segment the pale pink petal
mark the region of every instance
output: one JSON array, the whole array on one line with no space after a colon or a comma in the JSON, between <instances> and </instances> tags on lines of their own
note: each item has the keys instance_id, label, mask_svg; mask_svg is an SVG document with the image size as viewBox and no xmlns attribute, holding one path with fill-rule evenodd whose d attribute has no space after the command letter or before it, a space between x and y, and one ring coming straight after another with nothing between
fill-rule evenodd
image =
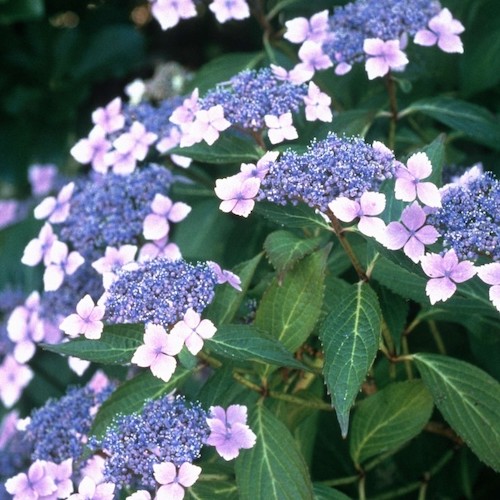
<instances>
[{"instance_id":1,"label":"pale pink petal","mask_svg":"<svg viewBox=\"0 0 500 500\"><path fill-rule=\"evenodd\" d=\"M450 277L453 281L457 283L461 283L466 281L470 279L476 274L477 270L474 266L472 262L468 261L461 261L455 266L450 275Z\"/></svg>"},{"instance_id":2,"label":"pale pink petal","mask_svg":"<svg viewBox=\"0 0 500 500\"><path fill-rule=\"evenodd\" d=\"M152 240L158 240L167 236L169 232L170 226L166 217L164 216L152 213L146 216L144 220L143 227L143 234L145 239Z\"/></svg>"},{"instance_id":3,"label":"pale pink petal","mask_svg":"<svg viewBox=\"0 0 500 500\"><path fill-rule=\"evenodd\" d=\"M298 44L304 42L307 38L309 30L309 24L308 20L304 17L298 17L285 22L286 31L283 37L293 43Z\"/></svg>"},{"instance_id":4,"label":"pale pink petal","mask_svg":"<svg viewBox=\"0 0 500 500\"><path fill-rule=\"evenodd\" d=\"M477 273L480 279L484 282L491 285L500 285L500 262L495 262L493 263L483 265L478 268Z\"/></svg>"},{"instance_id":5,"label":"pale pink petal","mask_svg":"<svg viewBox=\"0 0 500 500\"><path fill-rule=\"evenodd\" d=\"M384 246L391 250L397 250L403 248L409 238L409 232L401 223L397 222L391 222L387 225L384 236L383 241Z\"/></svg>"},{"instance_id":6,"label":"pale pink petal","mask_svg":"<svg viewBox=\"0 0 500 500\"><path fill-rule=\"evenodd\" d=\"M378 240L382 240L384 236L386 226L384 221L380 218L367 216L361 216L358 225L358 230L362 233L366 235L374 238Z\"/></svg>"},{"instance_id":7,"label":"pale pink petal","mask_svg":"<svg viewBox=\"0 0 500 500\"><path fill-rule=\"evenodd\" d=\"M491 287L490 288L489 293L489 297L496 309L500 311L500 285L495 285Z\"/></svg>"},{"instance_id":8,"label":"pale pink petal","mask_svg":"<svg viewBox=\"0 0 500 500\"><path fill-rule=\"evenodd\" d=\"M339 197L329 203L328 206L334 215L340 220L344 222L350 222L354 220L358 216L360 207L359 203L346 197Z\"/></svg>"},{"instance_id":9,"label":"pale pink petal","mask_svg":"<svg viewBox=\"0 0 500 500\"><path fill-rule=\"evenodd\" d=\"M172 207L172 200L167 196L162 195L161 193L157 193L154 197L153 201L151 203L151 208L153 212L159 215L167 215Z\"/></svg>"},{"instance_id":10,"label":"pale pink petal","mask_svg":"<svg viewBox=\"0 0 500 500\"><path fill-rule=\"evenodd\" d=\"M442 262L442 257L438 254L430 253L432 254L426 254L421 260L421 265L426 275L432 278L439 278L444 276Z\"/></svg>"},{"instance_id":11,"label":"pale pink petal","mask_svg":"<svg viewBox=\"0 0 500 500\"><path fill-rule=\"evenodd\" d=\"M433 226L427 225L419 229L416 235L423 244L428 245L435 243L440 236L437 230Z\"/></svg>"},{"instance_id":12,"label":"pale pink petal","mask_svg":"<svg viewBox=\"0 0 500 500\"><path fill-rule=\"evenodd\" d=\"M62 284L64 280L65 274L61 267L54 264L50 264L45 270L43 275L44 289L46 291L56 291Z\"/></svg>"},{"instance_id":13,"label":"pale pink petal","mask_svg":"<svg viewBox=\"0 0 500 500\"><path fill-rule=\"evenodd\" d=\"M34 217L39 220L47 218L53 211L56 206L56 201L55 197L51 196L46 198L35 207L34 212Z\"/></svg>"},{"instance_id":14,"label":"pale pink petal","mask_svg":"<svg viewBox=\"0 0 500 500\"><path fill-rule=\"evenodd\" d=\"M248 416L247 408L245 405L233 404L228 407L225 413L225 418L228 423L232 425L236 423L246 424Z\"/></svg>"},{"instance_id":15,"label":"pale pink petal","mask_svg":"<svg viewBox=\"0 0 500 500\"><path fill-rule=\"evenodd\" d=\"M77 314L71 314L65 318L59 326L60 329L70 336L76 336L80 334L83 330L85 326L85 321Z\"/></svg>"},{"instance_id":16,"label":"pale pink petal","mask_svg":"<svg viewBox=\"0 0 500 500\"><path fill-rule=\"evenodd\" d=\"M371 57L366 60L365 65L365 69L367 73L369 81L376 78L383 76L387 74L390 68L386 60L380 57Z\"/></svg>"},{"instance_id":17,"label":"pale pink petal","mask_svg":"<svg viewBox=\"0 0 500 500\"><path fill-rule=\"evenodd\" d=\"M182 500L185 495L184 489L177 483L172 483L163 485L159 488L156 494L155 500Z\"/></svg>"},{"instance_id":18,"label":"pale pink petal","mask_svg":"<svg viewBox=\"0 0 500 500\"><path fill-rule=\"evenodd\" d=\"M425 252L425 247L423 243L418 239L412 235L404 246L403 252L414 262L418 263L423 256Z\"/></svg>"},{"instance_id":19,"label":"pale pink petal","mask_svg":"<svg viewBox=\"0 0 500 500\"><path fill-rule=\"evenodd\" d=\"M414 39L414 43L423 46L431 46L437 43L438 38L436 34L429 30L425 29L420 29L415 35Z\"/></svg>"},{"instance_id":20,"label":"pale pink petal","mask_svg":"<svg viewBox=\"0 0 500 500\"><path fill-rule=\"evenodd\" d=\"M175 371L177 363L175 358L171 356L163 354L159 354L153 361L150 366L151 371L154 376L161 379L165 382L168 382Z\"/></svg>"},{"instance_id":21,"label":"pale pink petal","mask_svg":"<svg viewBox=\"0 0 500 500\"><path fill-rule=\"evenodd\" d=\"M395 197L400 200L408 202L415 201L417 193L416 190L416 183L412 180L404 177L400 177L396 179L395 186Z\"/></svg>"},{"instance_id":22,"label":"pale pink petal","mask_svg":"<svg viewBox=\"0 0 500 500\"><path fill-rule=\"evenodd\" d=\"M369 216L378 215L384 211L386 203L386 199L384 194L375 192L366 192L362 194L359 203L362 213Z\"/></svg>"},{"instance_id":23,"label":"pale pink petal","mask_svg":"<svg viewBox=\"0 0 500 500\"><path fill-rule=\"evenodd\" d=\"M131 363L135 364L141 367L149 367L155 358L156 355L149 345L140 345L136 350L131 360Z\"/></svg>"},{"instance_id":24,"label":"pale pink petal","mask_svg":"<svg viewBox=\"0 0 500 500\"><path fill-rule=\"evenodd\" d=\"M180 467L178 473L178 480L181 485L185 487L189 487L193 485L198 479L202 470L201 467L194 465L188 462L184 462Z\"/></svg>"},{"instance_id":25,"label":"pale pink petal","mask_svg":"<svg viewBox=\"0 0 500 500\"><path fill-rule=\"evenodd\" d=\"M455 293L456 289L456 285L449 278L443 277L441 278L430 279L427 283L426 288L426 293L429 297L430 303L434 304L439 301L445 301L451 297Z\"/></svg>"},{"instance_id":26,"label":"pale pink petal","mask_svg":"<svg viewBox=\"0 0 500 500\"><path fill-rule=\"evenodd\" d=\"M153 465L154 475L155 478L158 483L163 485L171 483L176 479L177 475L177 470L175 465L171 462L165 462Z\"/></svg>"},{"instance_id":27,"label":"pale pink petal","mask_svg":"<svg viewBox=\"0 0 500 500\"><path fill-rule=\"evenodd\" d=\"M464 53L463 45L459 36L452 34L444 34L439 37L438 42L438 47L445 52L450 53Z\"/></svg>"},{"instance_id":28,"label":"pale pink petal","mask_svg":"<svg viewBox=\"0 0 500 500\"><path fill-rule=\"evenodd\" d=\"M191 333L184 341L187 349L188 349L191 354L195 355L199 353L203 347L204 342L202 338L195 333Z\"/></svg>"},{"instance_id":29,"label":"pale pink petal","mask_svg":"<svg viewBox=\"0 0 500 500\"><path fill-rule=\"evenodd\" d=\"M185 203L181 202L177 202L173 204L173 205L168 214L168 219L175 223L182 221L191 211L191 207Z\"/></svg>"}]
</instances>

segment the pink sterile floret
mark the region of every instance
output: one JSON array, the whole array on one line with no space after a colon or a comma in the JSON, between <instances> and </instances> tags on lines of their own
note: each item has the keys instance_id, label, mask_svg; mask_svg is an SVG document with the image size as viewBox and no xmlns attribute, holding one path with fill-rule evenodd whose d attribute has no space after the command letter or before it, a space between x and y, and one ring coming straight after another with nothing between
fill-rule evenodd
<instances>
[{"instance_id":1,"label":"pink sterile floret","mask_svg":"<svg viewBox=\"0 0 500 500\"><path fill-rule=\"evenodd\" d=\"M229 20L241 20L250 17L250 11L247 2L244 0L215 0L209 5L209 9L214 13L216 18L219 23L224 23Z\"/></svg>"},{"instance_id":2,"label":"pink sterile floret","mask_svg":"<svg viewBox=\"0 0 500 500\"><path fill-rule=\"evenodd\" d=\"M378 38L373 38L369 39L365 39L363 47L365 53L369 56L366 61L365 66L369 80L386 75L390 69L398 70L405 66L409 62L407 56L400 48L400 40L394 40L384 41Z\"/></svg>"},{"instance_id":3,"label":"pink sterile floret","mask_svg":"<svg viewBox=\"0 0 500 500\"><path fill-rule=\"evenodd\" d=\"M42 497L50 495L56 491L57 487L53 479L46 474L46 462L42 460L36 460L29 468L27 473L20 473L6 481L5 486L7 492L13 495L13 500L35 500Z\"/></svg>"},{"instance_id":4,"label":"pink sterile floret","mask_svg":"<svg viewBox=\"0 0 500 500\"><path fill-rule=\"evenodd\" d=\"M184 99L183 104L175 109L169 119L169 121L177 125L185 124L194 121L196 113L199 109L199 90L196 88L192 93L190 97Z\"/></svg>"},{"instance_id":5,"label":"pink sterile floret","mask_svg":"<svg viewBox=\"0 0 500 500\"><path fill-rule=\"evenodd\" d=\"M166 30L177 25L181 19L186 19L197 16L197 14L194 2L191 0L148 0L153 4L151 9L153 17L160 23L162 29Z\"/></svg>"},{"instance_id":6,"label":"pink sterile floret","mask_svg":"<svg viewBox=\"0 0 500 500\"><path fill-rule=\"evenodd\" d=\"M250 214L254 207L255 203L254 199L257 195L260 188L260 179L254 177L247 179L242 182L238 175L216 180L215 192L218 198L223 200L219 206L220 210L226 213L232 212L236 215L246 217Z\"/></svg>"},{"instance_id":7,"label":"pink sterile floret","mask_svg":"<svg viewBox=\"0 0 500 500\"><path fill-rule=\"evenodd\" d=\"M213 337L217 330L214 324L208 319L201 320L201 316L193 308L188 308L182 320L176 323L171 330L171 335L176 335L184 338L184 343L189 351L195 356L202 348L205 340Z\"/></svg>"},{"instance_id":8,"label":"pink sterile floret","mask_svg":"<svg viewBox=\"0 0 500 500\"><path fill-rule=\"evenodd\" d=\"M461 22L453 18L451 13L446 7L435 16L428 23L429 29L421 29L415 34L414 43L424 46L431 46L437 44L439 48L445 52L452 53L463 53L463 45L458 35L464 31L465 29Z\"/></svg>"},{"instance_id":9,"label":"pink sterile floret","mask_svg":"<svg viewBox=\"0 0 500 500\"><path fill-rule=\"evenodd\" d=\"M70 336L75 336L82 334L89 339L100 339L104 326L102 321L105 311L104 306L95 304L90 295L87 294L79 301L76 307L76 313L70 315L65 318L60 325L60 329Z\"/></svg>"},{"instance_id":10,"label":"pink sterile floret","mask_svg":"<svg viewBox=\"0 0 500 500\"><path fill-rule=\"evenodd\" d=\"M71 182L62 187L59 193L58 192L57 198L52 196L46 198L38 205L34 208L34 215L36 219L43 219L48 218L48 221L52 223L61 223L65 221L69 214L70 208L70 202L75 186L74 182Z\"/></svg>"},{"instance_id":11,"label":"pink sterile floret","mask_svg":"<svg viewBox=\"0 0 500 500\"><path fill-rule=\"evenodd\" d=\"M78 493L74 493L68 497L68 500L113 500L115 497L114 492L115 488L115 484L110 482L104 482L97 484L90 476L85 476L78 485Z\"/></svg>"},{"instance_id":12,"label":"pink sterile floret","mask_svg":"<svg viewBox=\"0 0 500 500\"><path fill-rule=\"evenodd\" d=\"M401 217L401 222L390 222L387 226L385 234L382 242L389 250L397 250L403 248L404 253L412 260L417 263L425 253L425 245L429 245L435 243L439 236L438 232L432 225L425 225L426 217L425 211L419 205L415 202L403 210Z\"/></svg>"},{"instance_id":13,"label":"pink sterile floret","mask_svg":"<svg viewBox=\"0 0 500 500\"><path fill-rule=\"evenodd\" d=\"M288 112L279 116L267 115L264 116L265 123L268 128L268 136L269 140L273 145L284 141L285 140L293 140L298 138L298 134L296 129L293 125L292 113Z\"/></svg>"},{"instance_id":14,"label":"pink sterile floret","mask_svg":"<svg viewBox=\"0 0 500 500\"><path fill-rule=\"evenodd\" d=\"M142 367L149 367L153 375L161 379L166 382L170 379L175 370L177 363L175 357L182 349L184 342L184 337L176 334L167 334L164 328L160 325L148 324L146 327L144 337L144 344L139 347L135 352L132 358L131 362Z\"/></svg>"},{"instance_id":15,"label":"pink sterile floret","mask_svg":"<svg viewBox=\"0 0 500 500\"><path fill-rule=\"evenodd\" d=\"M156 497L157 500L183 500L185 493L184 488L191 487L198 479L202 468L185 461L178 469L173 462L164 462L162 463L153 465L154 475L157 482L161 485L157 492Z\"/></svg>"},{"instance_id":16,"label":"pink sterile floret","mask_svg":"<svg viewBox=\"0 0 500 500\"><path fill-rule=\"evenodd\" d=\"M168 236L164 236L166 237L146 243L140 248L139 252L138 261L143 262L160 257L166 258L170 260L177 260L183 257L182 256L179 247L174 243L168 243Z\"/></svg>"},{"instance_id":17,"label":"pink sterile floret","mask_svg":"<svg viewBox=\"0 0 500 500\"><path fill-rule=\"evenodd\" d=\"M421 152L412 155L407 162L407 167L401 166L397 169L396 173L395 194L396 198L408 202L414 201L417 198L424 204L430 207L438 208L441 207L441 196L439 190L435 184L431 182L421 182L421 180L426 178L432 174L432 165L429 159L425 153Z\"/></svg>"},{"instance_id":18,"label":"pink sterile floret","mask_svg":"<svg viewBox=\"0 0 500 500\"><path fill-rule=\"evenodd\" d=\"M290 72L290 79L293 83L297 84L305 82L311 79L314 75L315 71L330 68L333 64L328 55L324 53L321 44L310 41L305 41L297 53L302 63L297 64Z\"/></svg>"},{"instance_id":19,"label":"pink sterile floret","mask_svg":"<svg viewBox=\"0 0 500 500\"><path fill-rule=\"evenodd\" d=\"M325 122L332 122L332 112L330 108L331 102L331 97L322 92L318 86L313 82L309 82L308 95L304 97L306 121L312 121L319 120Z\"/></svg>"},{"instance_id":20,"label":"pink sterile floret","mask_svg":"<svg viewBox=\"0 0 500 500\"><path fill-rule=\"evenodd\" d=\"M308 40L319 43L323 41L329 31L329 18L328 9L315 14L309 19L302 17L295 18L285 22L286 31L283 37L293 43L302 43Z\"/></svg>"},{"instance_id":21,"label":"pink sterile floret","mask_svg":"<svg viewBox=\"0 0 500 500\"><path fill-rule=\"evenodd\" d=\"M45 464L47 476L53 479L57 489L53 495L57 495L57 498L66 498L74 491L73 483L71 479L73 472L73 459L70 458L58 464L48 461Z\"/></svg>"},{"instance_id":22,"label":"pink sterile floret","mask_svg":"<svg viewBox=\"0 0 500 500\"><path fill-rule=\"evenodd\" d=\"M150 145L154 143L157 140L158 136L152 132L148 132L143 124L137 121L134 121L131 126L129 132L124 133L117 138L113 143L114 148L119 152L123 154L131 154L137 160L141 161L145 159Z\"/></svg>"},{"instance_id":23,"label":"pink sterile floret","mask_svg":"<svg viewBox=\"0 0 500 500\"><path fill-rule=\"evenodd\" d=\"M94 170L100 173L106 173L108 166L105 160L105 155L112 145L106 138L106 133L104 129L99 126L95 126L89 134L88 138L84 138L80 140L71 148L70 153L78 163L84 164L91 163Z\"/></svg>"},{"instance_id":24,"label":"pink sterile floret","mask_svg":"<svg viewBox=\"0 0 500 500\"><path fill-rule=\"evenodd\" d=\"M133 151L121 152L117 150L113 150L105 154L105 162L108 167L111 166L113 173L119 175L125 176L131 174L135 170L137 162L136 158L134 155Z\"/></svg>"},{"instance_id":25,"label":"pink sterile floret","mask_svg":"<svg viewBox=\"0 0 500 500\"><path fill-rule=\"evenodd\" d=\"M240 167L240 173L236 175L238 175L241 181L252 178L258 178L261 182L267 174L269 170L270 164L276 160L279 155L279 152L268 151L259 159L256 165L249 163L250 164L242 163Z\"/></svg>"},{"instance_id":26,"label":"pink sterile floret","mask_svg":"<svg viewBox=\"0 0 500 500\"><path fill-rule=\"evenodd\" d=\"M254 447L256 440L256 436L246 423L247 421L247 410L246 406L238 405L230 405L225 411L221 406L210 407L211 418L207 418L207 423L210 429L210 434L206 441L208 445L215 446L218 454L227 461L237 457L240 449L248 449Z\"/></svg>"},{"instance_id":27,"label":"pink sterile floret","mask_svg":"<svg viewBox=\"0 0 500 500\"><path fill-rule=\"evenodd\" d=\"M476 273L476 269L471 261L463 261L459 262L458 258L454 250L449 250L446 254L442 255L432 253L424 255L421 260L421 265L426 275L431 278L426 285L426 293L429 297L431 304L449 299L456 292L456 283L462 283L473 277Z\"/></svg>"},{"instance_id":28,"label":"pink sterile floret","mask_svg":"<svg viewBox=\"0 0 500 500\"><path fill-rule=\"evenodd\" d=\"M0 399L5 407L8 408L12 407L19 399L23 390L29 383L33 377L33 372L29 367L23 364L19 364L12 355L7 355L0 366L0 379L2 382L0 385Z\"/></svg>"},{"instance_id":29,"label":"pink sterile floret","mask_svg":"<svg viewBox=\"0 0 500 500\"><path fill-rule=\"evenodd\" d=\"M491 285L489 292L489 297L494 306L500 311L500 262L493 262L495 263L486 264L479 267L477 273L480 279L487 284Z\"/></svg>"},{"instance_id":30,"label":"pink sterile floret","mask_svg":"<svg viewBox=\"0 0 500 500\"><path fill-rule=\"evenodd\" d=\"M33 195L38 196L42 196L48 193L53 188L57 173L57 167L52 164L34 164L29 167L28 173L28 177L31 187Z\"/></svg>"},{"instance_id":31,"label":"pink sterile floret","mask_svg":"<svg viewBox=\"0 0 500 500\"><path fill-rule=\"evenodd\" d=\"M48 258L48 264L43 275L44 289L46 291L54 291L58 289L64 280L65 275L72 275L84 262L84 258L76 251L69 252L67 245L60 241L55 241L52 246Z\"/></svg>"},{"instance_id":32,"label":"pink sterile floret","mask_svg":"<svg viewBox=\"0 0 500 500\"><path fill-rule=\"evenodd\" d=\"M339 197L330 202L328 206L334 215L340 220L344 222L350 222L359 217L358 227L359 231L368 236L378 239L382 238L385 230L385 224L382 219L374 216L381 214L385 208L386 201L384 193L366 192L360 197L359 203L346 197Z\"/></svg>"},{"instance_id":33,"label":"pink sterile floret","mask_svg":"<svg viewBox=\"0 0 500 500\"><path fill-rule=\"evenodd\" d=\"M92 120L95 125L99 126L108 134L119 130L123 128L125 124L125 117L121 112L122 103L120 96L114 99L104 107L97 108L92 114Z\"/></svg>"},{"instance_id":34,"label":"pink sterile floret","mask_svg":"<svg viewBox=\"0 0 500 500\"><path fill-rule=\"evenodd\" d=\"M181 129L183 133L180 144L181 147L186 147L195 144L203 140L209 145L213 145L220 135L219 132L223 131L230 127L231 123L224 117L224 108L220 105L215 105L207 110L201 109L196 112L194 121L190 123L182 124Z\"/></svg>"},{"instance_id":35,"label":"pink sterile floret","mask_svg":"<svg viewBox=\"0 0 500 500\"><path fill-rule=\"evenodd\" d=\"M53 231L52 227L49 223L45 223L42 227L37 238L32 239L25 248L23 254L21 261L24 264L30 266L36 266L43 260L46 265L48 262L48 256L53 244L57 240L57 236Z\"/></svg>"},{"instance_id":36,"label":"pink sterile floret","mask_svg":"<svg viewBox=\"0 0 500 500\"><path fill-rule=\"evenodd\" d=\"M219 264L212 261L208 261L208 263L212 269L215 273L217 278L217 283L220 284L227 283L238 291L242 291L241 284L241 279L235 274L230 271L222 269Z\"/></svg>"},{"instance_id":37,"label":"pink sterile floret","mask_svg":"<svg viewBox=\"0 0 500 500\"><path fill-rule=\"evenodd\" d=\"M170 198L159 193L157 193L152 201L151 206L152 213L147 215L143 223L143 234L146 239L153 240L158 240L168 235L170 228L169 221L176 223L181 221L191 212L191 207L183 202L179 202L173 203Z\"/></svg>"}]
</instances>

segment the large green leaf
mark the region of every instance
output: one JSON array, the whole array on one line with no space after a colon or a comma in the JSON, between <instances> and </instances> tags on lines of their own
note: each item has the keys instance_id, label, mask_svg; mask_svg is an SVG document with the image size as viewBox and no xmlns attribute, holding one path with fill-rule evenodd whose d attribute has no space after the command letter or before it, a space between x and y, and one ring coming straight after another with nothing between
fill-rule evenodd
<instances>
[{"instance_id":1,"label":"large green leaf","mask_svg":"<svg viewBox=\"0 0 500 500\"><path fill-rule=\"evenodd\" d=\"M82 337L59 344L42 344L41 347L46 350L94 362L106 364L129 363L135 351L142 343L144 332L144 325L121 324L106 326L103 331L100 339L96 340L90 340Z\"/></svg>"},{"instance_id":2,"label":"large green leaf","mask_svg":"<svg viewBox=\"0 0 500 500\"><path fill-rule=\"evenodd\" d=\"M256 204L254 211L266 218L282 226L290 228L309 228L313 230L320 228L332 231L327 222L311 208L305 204L281 206L266 202L260 202Z\"/></svg>"},{"instance_id":3,"label":"large green leaf","mask_svg":"<svg viewBox=\"0 0 500 500\"><path fill-rule=\"evenodd\" d=\"M320 237L305 239L298 236L288 231L282 230L278 230L268 235L264 243L264 249L269 260L278 272L282 272L291 267L299 260L318 248L324 239Z\"/></svg>"},{"instance_id":4,"label":"large green leaf","mask_svg":"<svg viewBox=\"0 0 500 500\"><path fill-rule=\"evenodd\" d=\"M444 164L445 156L445 137L442 133L431 143L422 149L422 152L426 153L431 162L432 166L432 172L430 176L425 179L426 182L432 182L440 187L442 183L442 172Z\"/></svg>"},{"instance_id":5,"label":"large green leaf","mask_svg":"<svg viewBox=\"0 0 500 500\"><path fill-rule=\"evenodd\" d=\"M401 112L401 115L405 115L415 112L420 112L448 126L453 129L461 132L476 142L486 145L495 149L500 149L500 124L496 118L485 108L468 102L448 97L436 97L432 98L428 98L417 101Z\"/></svg>"},{"instance_id":6,"label":"large green leaf","mask_svg":"<svg viewBox=\"0 0 500 500\"><path fill-rule=\"evenodd\" d=\"M232 500L238 500L238 493L236 484L234 482L217 480L203 481L203 476L191 487L186 490L186 500L205 500L209 499Z\"/></svg>"},{"instance_id":7,"label":"large green leaf","mask_svg":"<svg viewBox=\"0 0 500 500\"><path fill-rule=\"evenodd\" d=\"M90 434L98 437L102 437L107 429L111 424L116 415L123 414L129 414L140 411L148 400L157 399L166 394L180 387L190 374L190 372L178 366L172 378L166 383L160 379L153 376L149 370L143 372L132 379L125 382L106 400L100 408L94 420Z\"/></svg>"},{"instance_id":8,"label":"large green leaf","mask_svg":"<svg viewBox=\"0 0 500 500\"><path fill-rule=\"evenodd\" d=\"M273 414L262 405L258 405L251 416L249 424L257 437L255 446L249 450L243 450L235 465L236 479L241 500L284 500L309 499L313 497L313 492L308 469L306 463L289 431L282 422L275 418Z\"/></svg>"},{"instance_id":9,"label":"large green leaf","mask_svg":"<svg viewBox=\"0 0 500 500\"><path fill-rule=\"evenodd\" d=\"M338 303L334 306L324 322L320 330L320 338L323 344L325 359L323 371L328 390L331 395L343 436L347 436L350 409L353 404L366 375L374 360L379 344L381 325L381 313L377 296L366 283L360 282L351 287L350 292L344 295Z\"/></svg>"},{"instance_id":10,"label":"large green leaf","mask_svg":"<svg viewBox=\"0 0 500 500\"><path fill-rule=\"evenodd\" d=\"M288 350L277 340L266 335L251 325L221 325L218 329L216 335L211 339L206 341L206 346L214 353L228 358L234 361L253 361L261 363L283 366L301 369L307 368L294 358Z\"/></svg>"},{"instance_id":11,"label":"large green leaf","mask_svg":"<svg viewBox=\"0 0 500 500\"><path fill-rule=\"evenodd\" d=\"M433 399L425 385L419 380L408 380L410 381L392 383L360 403L355 412L352 422L350 445L350 454L355 464L359 464L376 455L395 450L414 437L419 434L430 418L433 407Z\"/></svg>"},{"instance_id":12,"label":"large green leaf","mask_svg":"<svg viewBox=\"0 0 500 500\"><path fill-rule=\"evenodd\" d=\"M270 286L266 291L260 303L256 313L255 323L256 327L268 333L273 337L279 340L289 351L294 352L307 338L313 329L320 315L323 296L323 289L324 271L327 254L327 250L323 249L313 253L297 263L294 268L285 274L284 278L278 277L274 278Z\"/></svg>"},{"instance_id":13,"label":"large green leaf","mask_svg":"<svg viewBox=\"0 0 500 500\"><path fill-rule=\"evenodd\" d=\"M424 382L429 389L439 410L450 425L480 459L495 470L500 471L500 383L477 367L463 361L444 356L431 354L415 354L413 357Z\"/></svg>"},{"instance_id":14,"label":"large green leaf","mask_svg":"<svg viewBox=\"0 0 500 500\"><path fill-rule=\"evenodd\" d=\"M313 483L314 495L314 500L350 500L350 497L341 492L340 491L320 483Z\"/></svg>"},{"instance_id":15,"label":"large green leaf","mask_svg":"<svg viewBox=\"0 0 500 500\"><path fill-rule=\"evenodd\" d=\"M203 316L211 320L217 325L230 322L234 317L240 306L250 285L252 279L263 254L261 253L250 260L239 264L232 271L240 278L242 291L238 291L229 285L218 286L216 290L214 298L212 302L205 310Z\"/></svg>"}]
</instances>

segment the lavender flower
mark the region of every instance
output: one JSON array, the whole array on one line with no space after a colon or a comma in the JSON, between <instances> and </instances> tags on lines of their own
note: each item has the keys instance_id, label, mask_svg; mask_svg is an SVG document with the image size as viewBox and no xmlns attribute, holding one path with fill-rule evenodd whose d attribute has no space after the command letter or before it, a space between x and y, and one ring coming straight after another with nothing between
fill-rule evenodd
<instances>
[{"instance_id":1,"label":"lavender flower","mask_svg":"<svg viewBox=\"0 0 500 500\"><path fill-rule=\"evenodd\" d=\"M208 436L207 415L198 403L189 403L181 396L166 396L147 403L141 413L117 417L102 439L92 444L100 448L109 456L106 460L104 474L106 480L122 486L151 488L155 486L153 466L165 462L171 462L178 467L187 462L191 463L200 456L202 446Z\"/></svg>"},{"instance_id":2,"label":"lavender flower","mask_svg":"<svg viewBox=\"0 0 500 500\"><path fill-rule=\"evenodd\" d=\"M181 259L175 261L159 258L138 264L137 270L119 270L117 280L112 284L107 293L105 302L106 312L105 319L110 323L153 323L165 326L172 325L183 318L186 311L191 307L200 314L213 298L215 286L217 282L216 275L208 263L190 264Z\"/></svg>"},{"instance_id":3,"label":"lavender flower","mask_svg":"<svg viewBox=\"0 0 500 500\"><path fill-rule=\"evenodd\" d=\"M210 10L215 14L216 18L219 23L224 23L230 20L240 20L250 17L250 11L246 0L213 0L209 7Z\"/></svg>"},{"instance_id":4,"label":"lavender flower","mask_svg":"<svg viewBox=\"0 0 500 500\"><path fill-rule=\"evenodd\" d=\"M166 498L174 500L182 500L184 497L184 489L193 485L197 480L201 472L201 467L185 462L177 468L172 462L166 462L159 464L154 464L154 476L157 482L161 485L157 492L157 498Z\"/></svg>"},{"instance_id":5,"label":"lavender flower","mask_svg":"<svg viewBox=\"0 0 500 500\"><path fill-rule=\"evenodd\" d=\"M11 355L7 355L0 366L0 379L2 383L0 386L0 399L5 407L8 408L12 407L19 399L24 389L29 383L33 377L33 372L28 366L20 364Z\"/></svg>"}]
</instances>

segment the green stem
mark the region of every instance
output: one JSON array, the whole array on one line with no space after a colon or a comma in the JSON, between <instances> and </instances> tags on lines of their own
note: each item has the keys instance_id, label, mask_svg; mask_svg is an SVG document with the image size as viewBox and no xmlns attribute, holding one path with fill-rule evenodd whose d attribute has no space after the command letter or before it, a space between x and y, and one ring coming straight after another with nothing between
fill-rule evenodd
<instances>
[{"instance_id":1,"label":"green stem","mask_svg":"<svg viewBox=\"0 0 500 500\"><path fill-rule=\"evenodd\" d=\"M398 114L397 103L396 88L394 80L390 71L385 77L385 81L389 99L390 112L391 116L389 127L388 147L394 151L395 145L396 124L398 120Z\"/></svg>"},{"instance_id":2,"label":"green stem","mask_svg":"<svg viewBox=\"0 0 500 500\"><path fill-rule=\"evenodd\" d=\"M446 348L445 346L442 338L435 322L435 321L431 320L428 322L431 333L436 344L438 350L440 354L445 355L446 355Z\"/></svg>"},{"instance_id":3,"label":"green stem","mask_svg":"<svg viewBox=\"0 0 500 500\"><path fill-rule=\"evenodd\" d=\"M358 484L358 496L359 500L366 500L365 481L365 477L364 475L360 477Z\"/></svg>"},{"instance_id":4,"label":"green stem","mask_svg":"<svg viewBox=\"0 0 500 500\"><path fill-rule=\"evenodd\" d=\"M265 389L259 385L252 382L246 379L246 378L239 374L235 372L233 372L233 378L238 382L248 388L262 395L265 391Z\"/></svg>"},{"instance_id":5,"label":"green stem","mask_svg":"<svg viewBox=\"0 0 500 500\"><path fill-rule=\"evenodd\" d=\"M395 346L386 321L382 318L381 330L383 339L388 350L393 357L396 353Z\"/></svg>"},{"instance_id":6,"label":"green stem","mask_svg":"<svg viewBox=\"0 0 500 500\"><path fill-rule=\"evenodd\" d=\"M357 473L356 475L348 476L343 478L320 481L319 483L324 485L327 486L333 487L345 485L354 483L359 480L359 476Z\"/></svg>"},{"instance_id":7,"label":"green stem","mask_svg":"<svg viewBox=\"0 0 500 500\"><path fill-rule=\"evenodd\" d=\"M284 0L280 2L279 2L267 13L266 18L268 22L272 20L280 11L286 7L295 3L299 1L297 0Z\"/></svg>"},{"instance_id":8,"label":"green stem","mask_svg":"<svg viewBox=\"0 0 500 500\"><path fill-rule=\"evenodd\" d=\"M298 397L287 394L277 392L271 391L267 395L272 398L282 400L291 403L303 406L309 408L332 412L333 410L331 405L322 401L316 400L308 400Z\"/></svg>"},{"instance_id":9,"label":"green stem","mask_svg":"<svg viewBox=\"0 0 500 500\"><path fill-rule=\"evenodd\" d=\"M404 362L405 368L407 375L408 379L411 380L414 378L413 369L412 362L411 364L410 358L405 357L411 353L409 351L408 338L406 334L403 334L401 341L402 347L402 352L404 357L405 355Z\"/></svg>"}]
</instances>

